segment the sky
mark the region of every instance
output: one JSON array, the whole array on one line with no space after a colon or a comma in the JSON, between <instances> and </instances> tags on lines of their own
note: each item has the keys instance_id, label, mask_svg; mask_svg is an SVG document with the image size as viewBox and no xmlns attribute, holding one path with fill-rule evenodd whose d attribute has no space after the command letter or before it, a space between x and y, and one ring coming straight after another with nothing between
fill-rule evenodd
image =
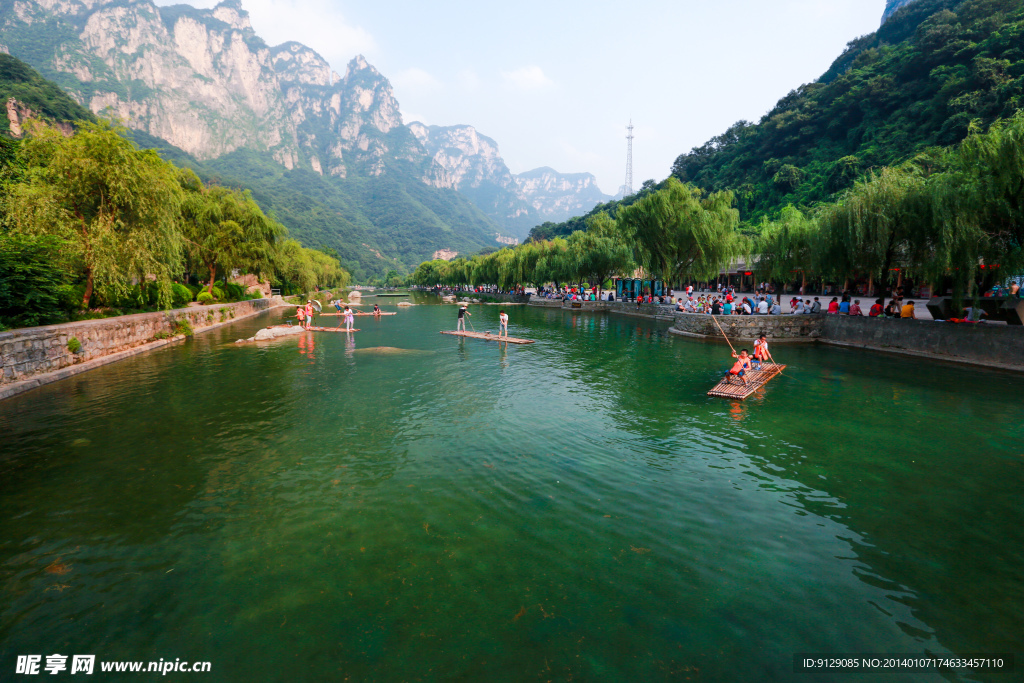
<instances>
[{"instance_id":1,"label":"sky","mask_svg":"<svg viewBox=\"0 0 1024 683\"><path fill-rule=\"evenodd\" d=\"M359 2L352 0L241 0L257 33L272 46L293 39L316 50L343 76L349 59L360 53L391 81L406 123L418 120L429 125L469 124L498 143L503 158L514 174L547 165L563 173L592 172L604 193L615 194L625 180L627 123L634 123L634 189L647 179L665 179L676 157L743 120L756 121L789 91L822 75L851 39L877 30L886 0L637 0L613 3L602 0L520 0L516 2L470 2L466 0ZM211 8L216 2L196 0L192 5Z\"/></svg>"}]
</instances>

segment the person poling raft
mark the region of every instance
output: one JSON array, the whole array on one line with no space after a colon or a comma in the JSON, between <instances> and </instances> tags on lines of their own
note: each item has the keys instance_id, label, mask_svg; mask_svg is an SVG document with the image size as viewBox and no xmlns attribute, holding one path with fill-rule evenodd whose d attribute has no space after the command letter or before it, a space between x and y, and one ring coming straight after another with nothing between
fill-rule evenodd
<instances>
[{"instance_id":1,"label":"person poling raft","mask_svg":"<svg viewBox=\"0 0 1024 683\"><path fill-rule=\"evenodd\" d=\"M745 349L738 353L729 340L713 315L712 318L732 351L731 355L736 361L720 382L709 391L707 395L728 398L744 399L766 384L770 380L781 373L786 366L777 364L768 350L766 335L761 335L755 343L755 353L752 358ZM733 382L733 377L737 378L741 382ZM764 364L770 358L771 365Z\"/></svg>"},{"instance_id":2,"label":"person poling raft","mask_svg":"<svg viewBox=\"0 0 1024 683\"><path fill-rule=\"evenodd\" d=\"M536 342L534 340L514 338L508 336L507 328L508 316L502 311L499 317L499 335L494 335L489 331L483 333L477 332L473 328L472 322L468 321L472 331L466 331L465 326L468 319L471 315L468 311L466 306L463 305L459 307L457 322L457 329L454 331L441 331L442 334L487 340L506 342L516 344L531 344Z\"/></svg>"}]
</instances>

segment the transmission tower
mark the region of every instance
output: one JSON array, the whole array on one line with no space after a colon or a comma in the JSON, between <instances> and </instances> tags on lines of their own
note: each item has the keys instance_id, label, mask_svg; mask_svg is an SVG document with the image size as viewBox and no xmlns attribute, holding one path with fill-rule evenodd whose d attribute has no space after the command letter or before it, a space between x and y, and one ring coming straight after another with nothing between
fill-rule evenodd
<instances>
[{"instance_id":1,"label":"transmission tower","mask_svg":"<svg viewBox=\"0 0 1024 683\"><path fill-rule=\"evenodd\" d=\"M631 120L627 129L627 158L625 182L623 192L625 197L629 196L633 194L633 171L632 152L634 135L633 134L634 127Z\"/></svg>"}]
</instances>

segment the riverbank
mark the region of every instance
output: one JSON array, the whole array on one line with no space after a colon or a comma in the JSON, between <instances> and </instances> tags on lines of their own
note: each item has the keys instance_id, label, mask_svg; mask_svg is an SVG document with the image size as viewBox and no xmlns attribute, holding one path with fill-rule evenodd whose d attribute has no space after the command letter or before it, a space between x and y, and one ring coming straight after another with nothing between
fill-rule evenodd
<instances>
[{"instance_id":1,"label":"riverbank","mask_svg":"<svg viewBox=\"0 0 1024 683\"><path fill-rule=\"evenodd\" d=\"M184 308L165 311L12 330L0 333L0 401L40 386L183 340L188 334L205 332L267 311L283 302L277 298L251 300L226 304Z\"/></svg>"},{"instance_id":2,"label":"riverbank","mask_svg":"<svg viewBox=\"0 0 1024 683\"><path fill-rule=\"evenodd\" d=\"M553 299L532 299L530 306L579 312L612 313L673 323L668 332L675 335L710 341L722 341L722 330L734 343L751 344L761 333L774 343L820 343L928 359L1024 372L1024 328L997 324L957 324L937 322L930 319L911 320L830 315L716 316L675 312L674 306L623 302L576 302Z\"/></svg>"}]
</instances>

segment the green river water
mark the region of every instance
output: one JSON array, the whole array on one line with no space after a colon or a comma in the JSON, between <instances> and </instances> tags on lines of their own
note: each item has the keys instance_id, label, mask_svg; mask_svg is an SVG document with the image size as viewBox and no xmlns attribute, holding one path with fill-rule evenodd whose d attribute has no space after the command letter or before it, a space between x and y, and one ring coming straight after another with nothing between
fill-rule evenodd
<instances>
[{"instance_id":1,"label":"green river water","mask_svg":"<svg viewBox=\"0 0 1024 683\"><path fill-rule=\"evenodd\" d=\"M787 372L742 404L705 396L729 363L727 347L669 336L666 323L512 306L511 334L538 340L521 348L437 334L454 326L455 308L431 304L398 310L391 318L358 318L356 335L315 333L256 346L231 343L284 316L281 309L0 402L0 680L57 680L69 675L15 676L16 655L95 654L98 660L209 660L209 674L169 674L167 680L225 681L580 680L640 681L1021 680L1024 600L1024 377L846 349L774 346ZM1017 653L1017 674L894 673L831 675L793 672L793 654L798 653ZM497 330L497 306L473 306L475 329ZM97 674L84 680L153 680L158 674ZM374 352L381 346L410 350L402 354Z\"/></svg>"}]
</instances>

